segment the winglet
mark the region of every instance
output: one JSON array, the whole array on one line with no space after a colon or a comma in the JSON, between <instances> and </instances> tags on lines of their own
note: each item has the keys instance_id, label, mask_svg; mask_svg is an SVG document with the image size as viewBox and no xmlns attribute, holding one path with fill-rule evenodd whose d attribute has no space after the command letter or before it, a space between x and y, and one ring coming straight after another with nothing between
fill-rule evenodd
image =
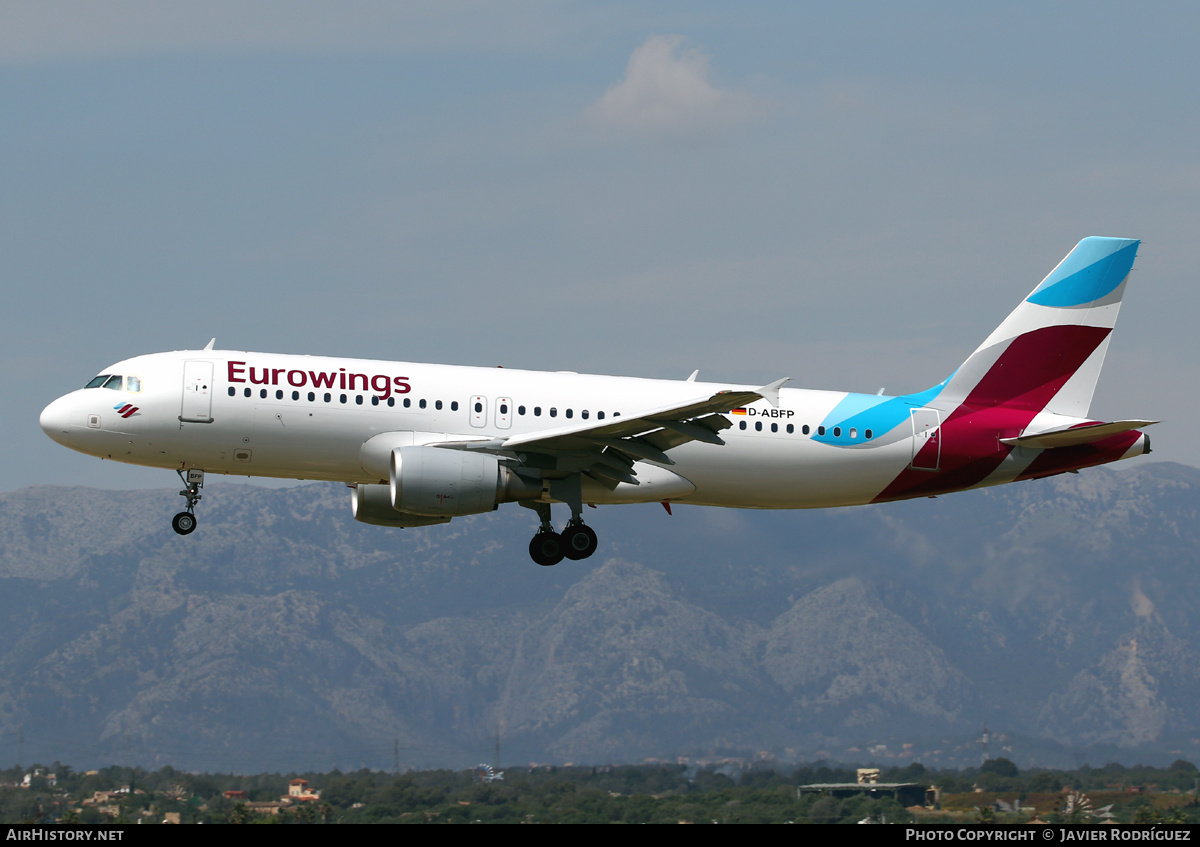
<instances>
[{"instance_id":1,"label":"winglet","mask_svg":"<svg viewBox=\"0 0 1200 847\"><path fill-rule=\"evenodd\" d=\"M211 339L202 350L209 351L213 350L215 343L215 337Z\"/></svg>"},{"instance_id":2,"label":"winglet","mask_svg":"<svg viewBox=\"0 0 1200 847\"><path fill-rule=\"evenodd\" d=\"M763 386L755 390L761 397L769 402L772 407L779 407L779 391L782 386L792 378L785 377Z\"/></svg>"},{"instance_id":3,"label":"winglet","mask_svg":"<svg viewBox=\"0 0 1200 847\"><path fill-rule=\"evenodd\" d=\"M697 378L699 373L699 369L695 369L685 381L691 382L695 382Z\"/></svg>"}]
</instances>

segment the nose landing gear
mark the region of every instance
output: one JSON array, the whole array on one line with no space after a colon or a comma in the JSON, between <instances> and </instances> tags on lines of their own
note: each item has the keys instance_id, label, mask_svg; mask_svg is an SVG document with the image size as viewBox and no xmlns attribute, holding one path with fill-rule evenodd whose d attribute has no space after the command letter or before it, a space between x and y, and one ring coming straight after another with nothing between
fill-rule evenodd
<instances>
[{"instance_id":1,"label":"nose landing gear","mask_svg":"<svg viewBox=\"0 0 1200 847\"><path fill-rule=\"evenodd\" d=\"M178 493L186 498L186 510L176 514L172 520L172 528L178 535L188 535L196 529L197 521L194 512L195 506L203 498L199 491L203 486L204 480L204 471L196 469L184 470L179 468L177 472L186 488Z\"/></svg>"}]
</instances>

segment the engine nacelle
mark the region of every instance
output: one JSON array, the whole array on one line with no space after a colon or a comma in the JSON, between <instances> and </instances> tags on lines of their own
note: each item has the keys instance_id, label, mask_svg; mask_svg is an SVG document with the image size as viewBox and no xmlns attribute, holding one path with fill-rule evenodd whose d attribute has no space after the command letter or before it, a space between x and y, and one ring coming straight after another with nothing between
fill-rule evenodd
<instances>
[{"instance_id":1,"label":"engine nacelle","mask_svg":"<svg viewBox=\"0 0 1200 847\"><path fill-rule=\"evenodd\" d=\"M435 517L406 514L395 510L391 503L390 485L377 484L358 484L352 491L352 514L356 520L372 525L404 528L425 526L450 522L450 517Z\"/></svg>"},{"instance_id":2,"label":"engine nacelle","mask_svg":"<svg viewBox=\"0 0 1200 847\"><path fill-rule=\"evenodd\" d=\"M507 469L502 467L495 456L483 453L423 446L395 448L392 453L390 466L390 498L392 508L398 511L428 517L450 517L493 511L504 498Z\"/></svg>"}]
</instances>

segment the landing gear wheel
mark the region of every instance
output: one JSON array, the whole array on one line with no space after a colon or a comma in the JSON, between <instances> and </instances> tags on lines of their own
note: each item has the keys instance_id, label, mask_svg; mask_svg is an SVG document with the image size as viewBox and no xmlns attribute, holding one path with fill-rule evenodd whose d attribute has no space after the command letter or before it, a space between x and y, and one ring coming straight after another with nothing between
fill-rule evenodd
<instances>
[{"instance_id":1,"label":"landing gear wheel","mask_svg":"<svg viewBox=\"0 0 1200 847\"><path fill-rule=\"evenodd\" d=\"M204 470L194 469L186 470L181 468L175 470L185 487L178 493L186 499L186 510L173 516L172 527L178 535L187 535L193 532L197 524L194 512L195 505L203 498L200 492L204 482Z\"/></svg>"},{"instance_id":2,"label":"landing gear wheel","mask_svg":"<svg viewBox=\"0 0 1200 847\"><path fill-rule=\"evenodd\" d=\"M575 524L566 528L561 536L564 556L573 560L579 560L587 558L594 554L598 545L598 540L595 532L588 526L584 524Z\"/></svg>"},{"instance_id":3,"label":"landing gear wheel","mask_svg":"<svg viewBox=\"0 0 1200 847\"><path fill-rule=\"evenodd\" d=\"M552 531L537 533L530 542L529 549L530 556L536 564L543 566L552 566L557 564L564 558L564 552L561 535Z\"/></svg>"},{"instance_id":4,"label":"landing gear wheel","mask_svg":"<svg viewBox=\"0 0 1200 847\"><path fill-rule=\"evenodd\" d=\"M194 515L185 511L175 515L172 520L172 527L177 534L182 535L190 534L196 527L197 522Z\"/></svg>"}]
</instances>

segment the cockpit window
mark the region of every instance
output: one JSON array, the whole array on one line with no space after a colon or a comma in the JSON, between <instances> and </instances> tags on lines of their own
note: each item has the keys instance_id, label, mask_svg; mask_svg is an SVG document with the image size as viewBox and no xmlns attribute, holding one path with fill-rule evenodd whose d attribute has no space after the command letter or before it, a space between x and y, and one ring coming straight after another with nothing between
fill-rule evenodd
<instances>
[{"instance_id":1,"label":"cockpit window","mask_svg":"<svg viewBox=\"0 0 1200 847\"><path fill-rule=\"evenodd\" d=\"M128 377L127 382L122 375L114 375L105 374L94 377L83 388L97 388L102 387L118 391L122 390L124 380L127 391L136 392L141 392L141 383L140 378L132 376Z\"/></svg>"}]
</instances>

